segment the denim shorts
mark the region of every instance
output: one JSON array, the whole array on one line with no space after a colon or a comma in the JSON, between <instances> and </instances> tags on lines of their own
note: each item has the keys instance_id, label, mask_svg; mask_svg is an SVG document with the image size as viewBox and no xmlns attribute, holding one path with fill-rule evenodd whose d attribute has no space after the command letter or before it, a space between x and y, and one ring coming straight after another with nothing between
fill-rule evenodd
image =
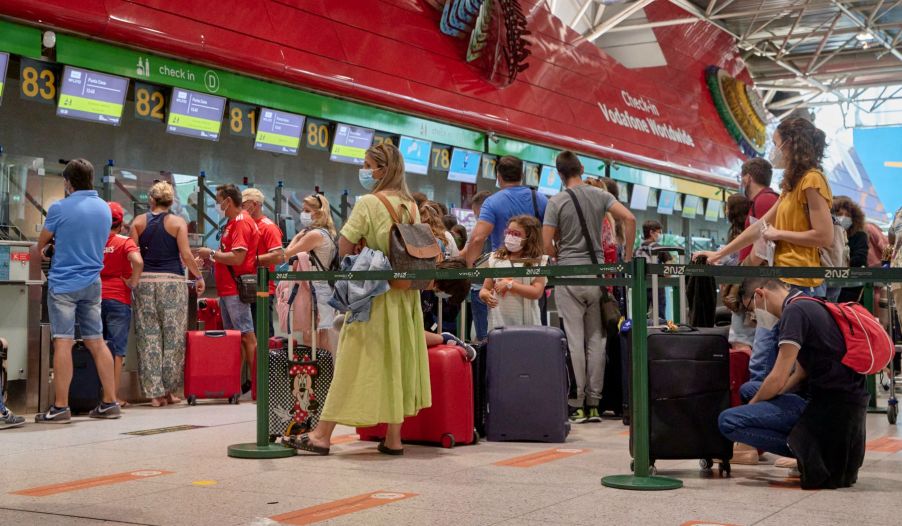
<instances>
[{"instance_id":1,"label":"denim shorts","mask_svg":"<svg viewBox=\"0 0 902 526\"><path fill-rule=\"evenodd\" d=\"M126 354L132 314L130 305L125 304L119 301L111 299L105 299L101 301L101 313L103 324L103 336L113 356L125 358Z\"/></svg>"},{"instance_id":2,"label":"denim shorts","mask_svg":"<svg viewBox=\"0 0 902 526\"><path fill-rule=\"evenodd\" d=\"M103 339L103 327L101 315L101 281L99 280L83 289L66 293L55 293L48 289L48 308L52 338L75 339L75 327L77 323L80 329L80 335L83 340Z\"/></svg>"},{"instance_id":3,"label":"denim shorts","mask_svg":"<svg viewBox=\"0 0 902 526\"><path fill-rule=\"evenodd\" d=\"M229 330L238 330L243 334L256 332L255 331L250 305L243 303L238 295L220 297L220 306L224 329Z\"/></svg>"}]
</instances>

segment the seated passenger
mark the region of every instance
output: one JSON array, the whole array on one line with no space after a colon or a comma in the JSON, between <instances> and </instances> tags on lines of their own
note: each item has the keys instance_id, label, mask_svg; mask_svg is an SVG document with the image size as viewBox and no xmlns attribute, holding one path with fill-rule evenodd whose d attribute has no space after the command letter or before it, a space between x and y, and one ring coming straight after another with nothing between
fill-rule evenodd
<instances>
[{"instance_id":1,"label":"seated passenger","mask_svg":"<svg viewBox=\"0 0 902 526\"><path fill-rule=\"evenodd\" d=\"M480 298L489 308L489 330L503 327L541 325L541 318L539 300L544 294L544 288L547 281L546 277L521 277L513 278L486 279L480 292ZM528 266L546 266L549 258L544 255L540 221L535 217L528 215L518 215L508 221L504 237L504 246L496 251L490 256L488 266L492 268L508 268Z\"/></svg>"},{"instance_id":2,"label":"seated passenger","mask_svg":"<svg viewBox=\"0 0 902 526\"><path fill-rule=\"evenodd\" d=\"M865 385L865 377L846 366L841 361L846 353L846 345L842 332L825 306L804 298L804 292L792 290L782 281L766 278L749 278L743 283L742 302L754 309L759 326L767 328L779 326L779 352L773 368L763 382L748 382L740 388L744 398L750 398L750 404L725 410L719 417L719 429L728 438L779 455L796 459L805 489L848 487L855 483L864 457L866 408L869 398Z\"/></svg>"}]
</instances>

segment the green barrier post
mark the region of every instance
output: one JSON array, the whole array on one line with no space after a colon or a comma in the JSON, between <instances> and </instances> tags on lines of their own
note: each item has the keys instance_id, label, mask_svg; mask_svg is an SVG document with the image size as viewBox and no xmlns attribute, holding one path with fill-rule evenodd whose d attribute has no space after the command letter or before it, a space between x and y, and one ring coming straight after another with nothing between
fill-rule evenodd
<instances>
[{"instance_id":1,"label":"green barrier post","mask_svg":"<svg viewBox=\"0 0 902 526\"><path fill-rule=\"evenodd\" d=\"M235 458L260 459L267 459L291 457L298 453L295 449L276 444L270 443L269 438L269 354L268 350L269 320L269 273L267 267L259 267L257 277L257 288L255 328L257 340L256 372L257 390L257 438L256 443L247 443L235 444L228 447L228 456Z\"/></svg>"},{"instance_id":2,"label":"green barrier post","mask_svg":"<svg viewBox=\"0 0 902 526\"><path fill-rule=\"evenodd\" d=\"M634 473L627 475L615 475L604 477L601 481L603 486L619 489L652 491L678 489L682 487L682 480L649 475L650 458L649 451L649 400L647 344L647 301L645 277L646 273L646 262L644 258L635 258L633 262L632 295L632 323L631 398L630 405L632 425L631 429L634 464Z\"/></svg>"}]
</instances>

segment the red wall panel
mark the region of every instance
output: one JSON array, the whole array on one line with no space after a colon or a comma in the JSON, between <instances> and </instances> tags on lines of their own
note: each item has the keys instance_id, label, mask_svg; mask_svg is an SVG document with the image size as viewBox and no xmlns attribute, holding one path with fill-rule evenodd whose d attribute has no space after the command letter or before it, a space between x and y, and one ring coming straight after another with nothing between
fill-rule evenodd
<instances>
[{"instance_id":1,"label":"red wall panel","mask_svg":"<svg viewBox=\"0 0 902 526\"><path fill-rule=\"evenodd\" d=\"M484 80L480 71L464 61L466 42L440 34L437 13L420 0L197 0L177 3L165 0L5 0L0 6L0 13L46 25L307 87L505 135L619 160L634 161L653 169L678 164L684 175L723 184L729 181L742 159L738 147L721 124L704 82L704 68L714 63L747 80L730 37L703 23L658 28L654 30L667 61L667 66L630 70L579 36L550 14L542 0L520 0L528 16L533 43L529 69L511 86L499 90ZM599 108L599 102L641 118L648 115L626 106L621 90L653 102L661 113L658 120L690 132L696 145L685 145L608 122ZM669 2L655 2L645 9L650 22L687 15Z\"/></svg>"}]
</instances>

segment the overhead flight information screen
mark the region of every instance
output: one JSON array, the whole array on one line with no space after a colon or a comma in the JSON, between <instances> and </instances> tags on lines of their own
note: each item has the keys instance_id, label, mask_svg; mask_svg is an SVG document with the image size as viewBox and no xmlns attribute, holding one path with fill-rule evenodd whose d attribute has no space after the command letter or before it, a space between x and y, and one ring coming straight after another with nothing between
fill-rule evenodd
<instances>
[{"instance_id":1,"label":"overhead flight information screen","mask_svg":"<svg viewBox=\"0 0 902 526\"><path fill-rule=\"evenodd\" d=\"M264 107L260 111L260 119L255 140L254 149L282 154L297 155L301 135L305 120L305 116L269 109Z\"/></svg>"},{"instance_id":2,"label":"overhead flight information screen","mask_svg":"<svg viewBox=\"0 0 902 526\"><path fill-rule=\"evenodd\" d=\"M60 96L56 112L58 116L113 125L120 125L128 84L128 79L121 77L99 73L74 67L66 66L64 71L60 88Z\"/></svg>"},{"instance_id":3,"label":"overhead flight information screen","mask_svg":"<svg viewBox=\"0 0 902 526\"><path fill-rule=\"evenodd\" d=\"M226 102L226 98L191 91L178 88L173 88L167 123L167 132L174 134L215 141L219 139L222 117Z\"/></svg>"},{"instance_id":4,"label":"overhead flight information screen","mask_svg":"<svg viewBox=\"0 0 902 526\"><path fill-rule=\"evenodd\" d=\"M331 161L360 165L364 163L365 154L372 144L375 130L343 124L337 124L335 135L330 157Z\"/></svg>"}]
</instances>

